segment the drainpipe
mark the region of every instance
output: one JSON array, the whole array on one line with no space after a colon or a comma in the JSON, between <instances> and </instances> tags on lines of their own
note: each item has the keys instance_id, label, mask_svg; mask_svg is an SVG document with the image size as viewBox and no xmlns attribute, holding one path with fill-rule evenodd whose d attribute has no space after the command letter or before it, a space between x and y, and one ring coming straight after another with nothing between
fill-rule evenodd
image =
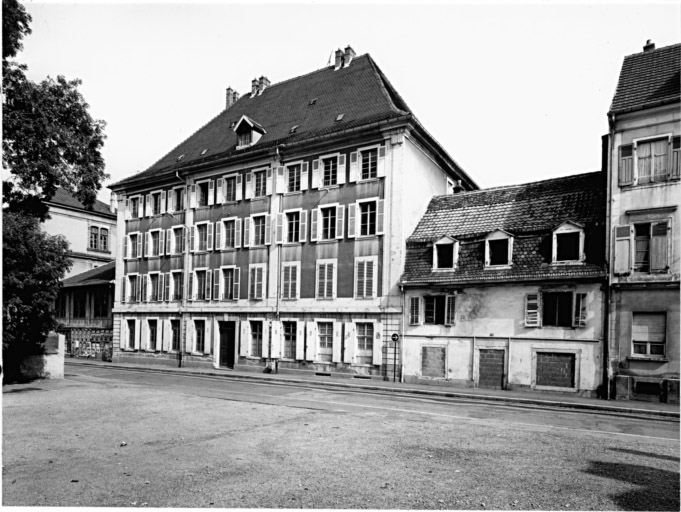
<instances>
[{"instance_id":1,"label":"drainpipe","mask_svg":"<svg viewBox=\"0 0 681 512\"><path fill-rule=\"evenodd\" d=\"M603 341L603 352L605 379L607 388L606 393L607 400L611 400L611 387L612 373L610 359L610 324L611 296L610 291L612 284L610 269L610 265L612 246L610 242L610 233L612 233L612 222L611 215L612 207L611 203L612 199L611 185L612 175L612 156L614 148L615 122L615 113L609 114L609 132L608 151L606 175L606 205L605 240L608 257L606 262L607 276L605 282L604 298Z\"/></svg>"},{"instance_id":2,"label":"drainpipe","mask_svg":"<svg viewBox=\"0 0 681 512\"><path fill-rule=\"evenodd\" d=\"M400 293L401 299L401 304L403 313L401 316L401 321L402 325L401 328L402 336L400 342L400 378L399 382L402 383L404 382L404 343L406 330L405 321L405 315L409 314L405 308L406 298L403 284L399 284Z\"/></svg>"},{"instance_id":3,"label":"drainpipe","mask_svg":"<svg viewBox=\"0 0 681 512\"><path fill-rule=\"evenodd\" d=\"M182 302L179 309L180 321L180 347L178 359L178 367L183 367L183 354L187 346L186 333L186 323L185 314L187 305L188 283L189 281L190 257L189 246L184 246L184 262L183 266L185 270L183 273L183 285ZM184 183L186 192L185 195L185 217L183 225L187 230L192 229L187 226L187 218L189 214L190 194L185 180L180 176L178 170L174 173L178 179ZM189 233L185 233L185 243L187 242Z\"/></svg>"}]
</instances>

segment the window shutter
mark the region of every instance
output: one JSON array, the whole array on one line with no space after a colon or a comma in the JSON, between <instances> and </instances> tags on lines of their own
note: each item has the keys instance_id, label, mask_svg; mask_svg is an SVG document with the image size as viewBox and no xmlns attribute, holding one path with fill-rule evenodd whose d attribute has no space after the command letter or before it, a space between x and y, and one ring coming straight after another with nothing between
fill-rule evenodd
<instances>
[{"instance_id":1,"label":"window shutter","mask_svg":"<svg viewBox=\"0 0 681 512\"><path fill-rule=\"evenodd\" d=\"M180 288L178 296L181 300L185 295L183 294L185 293L184 286L184 277L185 273L181 271L181 279L179 280ZM191 277L187 280L189 281L189 285L187 286L191 286Z\"/></svg>"},{"instance_id":2,"label":"window shutter","mask_svg":"<svg viewBox=\"0 0 681 512\"><path fill-rule=\"evenodd\" d=\"M275 321L277 320L271 322L271 340L269 357L278 359L281 358L281 348L282 342L281 338L282 334L282 325L281 321ZM265 356L265 352L263 350L263 356Z\"/></svg>"},{"instance_id":3,"label":"window shutter","mask_svg":"<svg viewBox=\"0 0 681 512\"><path fill-rule=\"evenodd\" d=\"M336 209L336 239L343 239L344 235L344 215L345 209L343 205L339 205Z\"/></svg>"},{"instance_id":4,"label":"window shutter","mask_svg":"<svg viewBox=\"0 0 681 512\"><path fill-rule=\"evenodd\" d=\"M225 180L221 178L218 178L216 184L217 190L216 188L217 195L216 202L217 204L221 204L225 203Z\"/></svg>"},{"instance_id":5,"label":"window shutter","mask_svg":"<svg viewBox=\"0 0 681 512\"><path fill-rule=\"evenodd\" d=\"M140 337L141 333L140 324L140 320L136 318L135 323L135 337L134 344L135 342L134 348L139 351L140 345Z\"/></svg>"},{"instance_id":6,"label":"window shutter","mask_svg":"<svg viewBox=\"0 0 681 512\"><path fill-rule=\"evenodd\" d=\"M220 277L221 269L214 269L213 274L213 297L212 295L213 300L218 300L221 298L220 287L221 281Z\"/></svg>"},{"instance_id":7,"label":"window shutter","mask_svg":"<svg viewBox=\"0 0 681 512\"><path fill-rule=\"evenodd\" d=\"M526 294L525 299L525 327L540 327L540 298L539 294Z\"/></svg>"},{"instance_id":8,"label":"window shutter","mask_svg":"<svg viewBox=\"0 0 681 512\"><path fill-rule=\"evenodd\" d=\"M222 221L219 221L215 222L215 250L218 251L224 248L223 246L222 233L222 225L223 225Z\"/></svg>"},{"instance_id":9,"label":"window shutter","mask_svg":"<svg viewBox=\"0 0 681 512\"><path fill-rule=\"evenodd\" d=\"M300 286L299 265L291 265L291 278L292 288L291 292L292 294L292 298L296 299L300 297Z\"/></svg>"},{"instance_id":10,"label":"window shutter","mask_svg":"<svg viewBox=\"0 0 681 512\"><path fill-rule=\"evenodd\" d=\"M205 296L205 300L207 301L211 300L211 284L212 278L211 280L212 274L209 268L208 270L205 271L205 288L204 292Z\"/></svg>"},{"instance_id":11,"label":"window shutter","mask_svg":"<svg viewBox=\"0 0 681 512\"><path fill-rule=\"evenodd\" d=\"M356 182L358 177L358 152L356 151L350 154L350 165L349 182Z\"/></svg>"},{"instance_id":12,"label":"window shutter","mask_svg":"<svg viewBox=\"0 0 681 512\"><path fill-rule=\"evenodd\" d=\"M253 174L254 173L250 172L246 174L245 196L245 199L251 199L253 196Z\"/></svg>"},{"instance_id":13,"label":"window shutter","mask_svg":"<svg viewBox=\"0 0 681 512\"><path fill-rule=\"evenodd\" d=\"M239 354L241 357L245 357L248 355L249 351L251 332L250 331L250 322L247 320L241 320L240 325L240 341Z\"/></svg>"},{"instance_id":14,"label":"window shutter","mask_svg":"<svg viewBox=\"0 0 681 512\"><path fill-rule=\"evenodd\" d=\"M126 300L126 294L125 296L126 290L126 277L122 277L120 283L121 283L120 302L125 304Z\"/></svg>"},{"instance_id":15,"label":"window shutter","mask_svg":"<svg viewBox=\"0 0 681 512\"><path fill-rule=\"evenodd\" d=\"M316 273L316 279L317 287L316 298L321 299L319 298L324 298L325 282L326 275L325 270L325 264L317 264Z\"/></svg>"},{"instance_id":16,"label":"window shutter","mask_svg":"<svg viewBox=\"0 0 681 512\"><path fill-rule=\"evenodd\" d=\"M268 196L272 194L273 176L273 170L271 167L267 169L266 174L266 195L269 195Z\"/></svg>"},{"instance_id":17,"label":"window shutter","mask_svg":"<svg viewBox=\"0 0 681 512\"><path fill-rule=\"evenodd\" d=\"M249 217L244 219L244 235L243 246L246 247L250 247L251 245L251 240L250 236L251 230L251 225L252 221L251 217Z\"/></svg>"},{"instance_id":18,"label":"window shutter","mask_svg":"<svg viewBox=\"0 0 681 512\"><path fill-rule=\"evenodd\" d=\"M456 295L446 295L445 321L445 325L455 325L455 309Z\"/></svg>"},{"instance_id":19,"label":"window shutter","mask_svg":"<svg viewBox=\"0 0 681 512\"><path fill-rule=\"evenodd\" d=\"M348 363L355 363L356 343L356 327L354 322L345 322L345 329L344 352L343 362Z\"/></svg>"},{"instance_id":20,"label":"window shutter","mask_svg":"<svg viewBox=\"0 0 681 512\"><path fill-rule=\"evenodd\" d=\"M243 199L242 180L242 175L237 173L236 178L236 190L235 201L239 201Z\"/></svg>"},{"instance_id":21,"label":"window shutter","mask_svg":"<svg viewBox=\"0 0 681 512\"><path fill-rule=\"evenodd\" d=\"M166 201L167 195L166 191L162 191L160 195L160 213L163 214L166 212Z\"/></svg>"},{"instance_id":22,"label":"window shutter","mask_svg":"<svg viewBox=\"0 0 681 512\"><path fill-rule=\"evenodd\" d=\"M130 205L130 200L126 198L125 201L125 207L124 216L125 220L130 220L131 216Z\"/></svg>"},{"instance_id":23,"label":"window shutter","mask_svg":"<svg viewBox=\"0 0 681 512\"><path fill-rule=\"evenodd\" d=\"M373 259L365 262L365 273L366 277L365 286L365 291L367 298L376 298L377 294L376 276L377 270L377 259Z\"/></svg>"},{"instance_id":24,"label":"window shutter","mask_svg":"<svg viewBox=\"0 0 681 512\"><path fill-rule=\"evenodd\" d=\"M410 325L420 325L420 303L421 297L410 297L409 322Z\"/></svg>"},{"instance_id":25,"label":"window shutter","mask_svg":"<svg viewBox=\"0 0 681 512\"><path fill-rule=\"evenodd\" d=\"M632 250L633 226L629 225L621 225L619 226L615 226L615 250L614 273L616 275L623 275L631 272L632 264Z\"/></svg>"},{"instance_id":26,"label":"window shutter","mask_svg":"<svg viewBox=\"0 0 681 512\"><path fill-rule=\"evenodd\" d=\"M347 238L355 238L356 226L356 209L357 207L356 202L348 205L348 223Z\"/></svg>"},{"instance_id":27,"label":"window shutter","mask_svg":"<svg viewBox=\"0 0 681 512\"><path fill-rule=\"evenodd\" d=\"M355 260L355 298L365 298L365 273L366 261L360 260Z\"/></svg>"},{"instance_id":28,"label":"window shutter","mask_svg":"<svg viewBox=\"0 0 681 512\"><path fill-rule=\"evenodd\" d=\"M167 194L167 200L168 204L167 211L171 212L176 211L175 198L175 190L171 189Z\"/></svg>"},{"instance_id":29,"label":"window shutter","mask_svg":"<svg viewBox=\"0 0 681 512\"><path fill-rule=\"evenodd\" d=\"M575 293L574 298L574 308L573 323L573 327L585 327L587 318L587 293Z\"/></svg>"},{"instance_id":30,"label":"window shutter","mask_svg":"<svg viewBox=\"0 0 681 512\"><path fill-rule=\"evenodd\" d=\"M188 300L195 300L194 285L195 273L191 272L193 273L189 275L188 284L188 291L187 296Z\"/></svg>"},{"instance_id":31,"label":"window shutter","mask_svg":"<svg viewBox=\"0 0 681 512\"><path fill-rule=\"evenodd\" d=\"M277 213L276 222L276 235L275 239L277 244L282 244L283 242L284 215L283 213Z\"/></svg>"},{"instance_id":32,"label":"window shutter","mask_svg":"<svg viewBox=\"0 0 681 512\"><path fill-rule=\"evenodd\" d=\"M620 186L632 184L634 180L633 171L633 146L630 144L626 145L620 146L619 151L619 184Z\"/></svg>"},{"instance_id":33,"label":"window shutter","mask_svg":"<svg viewBox=\"0 0 681 512\"><path fill-rule=\"evenodd\" d=\"M137 257L138 259L142 257L142 242L143 238L141 233L138 233L136 239L137 237Z\"/></svg>"},{"instance_id":34,"label":"window shutter","mask_svg":"<svg viewBox=\"0 0 681 512\"><path fill-rule=\"evenodd\" d=\"M308 189L308 182L309 166L308 162L304 162L302 165L301 178L301 191L309 190Z\"/></svg>"},{"instance_id":35,"label":"window shutter","mask_svg":"<svg viewBox=\"0 0 681 512\"><path fill-rule=\"evenodd\" d=\"M166 274L162 273L158 274L158 279L157 300L158 302L162 302L164 300L165 278Z\"/></svg>"},{"instance_id":36,"label":"window shutter","mask_svg":"<svg viewBox=\"0 0 681 512\"><path fill-rule=\"evenodd\" d=\"M161 230L160 229L159 234L158 255L160 256L164 255L165 241L165 230Z\"/></svg>"},{"instance_id":37,"label":"window shutter","mask_svg":"<svg viewBox=\"0 0 681 512\"><path fill-rule=\"evenodd\" d=\"M169 301L171 298L170 293L171 273L166 273L165 276L163 295L163 297L165 301Z\"/></svg>"},{"instance_id":38,"label":"window shutter","mask_svg":"<svg viewBox=\"0 0 681 512\"><path fill-rule=\"evenodd\" d=\"M336 298L336 279L335 264L330 262L327 266L327 298Z\"/></svg>"},{"instance_id":39,"label":"window shutter","mask_svg":"<svg viewBox=\"0 0 681 512\"><path fill-rule=\"evenodd\" d=\"M233 292L233 296L234 300L238 300L239 298L240 282L240 268L235 266L233 275L234 277Z\"/></svg>"},{"instance_id":40,"label":"window shutter","mask_svg":"<svg viewBox=\"0 0 681 512\"><path fill-rule=\"evenodd\" d=\"M385 177L386 147L384 146L380 146L378 150L377 173L377 177Z\"/></svg>"},{"instance_id":41,"label":"window shutter","mask_svg":"<svg viewBox=\"0 0 681 512\"><path fill-rule=\"evenodd\" d=\"M149 344L148 341L149 330L148 327L148 322L144 319L141 324L141 328L140 345L140 350L144 351L147 350Z\"/></svg>"},{"instance_id":42,"label":"window shutter","mask_svg":"<svg viewBox=\"0 0 681 512\"><path fill-rule=\"evenodd\" d=\"M262 321L262 340L261 353L261 357L266 357L268 347L269 339L269 321Z\"/></svg>"},{"instance_id":43,"label":"window shutter","mask_svg":"<svg viewBox=\"0 0 681 512\"><path fill-rule=\"evenodd\" d=\"M318 239L318 230L319 232L318 225L319 210L320 209L316 208L311 210L311 223L310 240L315 243Z\"/></svg>"},{"instance_id":44,"label":"window shutter","mask_svg":"<svg viewBox=\"0 0 681 512\"><path fill-rule=\"evenodd\" d=\"M211 206L215 204L214 198L215 200L215 181L211 179L208 183L208 191L207 206Z\"/></svg>"},{"instance_id":45,"label":"window shutter","mask_svg":"<svg viewBox=\"0 0 681 512\"><path fill-rule=\"evenodd\" d=\"M137 275L136 279L134 293L135 291L135 301L138 302L142 302L142 289L144 280L144 276L142 275Z\"/></svg>"},{"instance_id":46,"label":"window shutter","mask_svg":"<svg viewBox=\"0 0 681 512\"><path fill-rule=\"evenodd\" d=\"M299 237L300 235L299 242L306 242L307 236L307 220L308 214L307 210L301 210L300 214Z\"/></svg>"},{"instance_id":47,"label":"window shutter","mask_svg":"<svg viewBox=\"0 0 681 512\"><path fill-rule=\"evenodd\" d=\"M188 250L190 253L195 251L195 232L196 228L197 227L193 226L188 228L189 239L188 240Z\"/></svg>"},{"instance_id":48,"label":"window shutter","mask_svg":"<svg viewBox=\"0 0 681 512\"><path fill-rule=\"evenodd\" d=\"M282 299L290 299L290 287L291 281L290 283L291 265L284 265L283 269L282 284Z\"/></svg>"},{"instance_id":49,"label":"window shutter","mask_svg":"<svg viewBox=\"0 0 681 512\"><path fill-rule=\"evenodd\" d=\"M129 235L125 235L123 238L123 258L126 259L129 257L128 252L128 241Z\"/></svg>"},{"instance_id":50,"label":"window shutter","mask_svg":"<svg viewBox=\"0 0 681 512\"><path fill-rule=\"evenodd\" d=\"M249 291L248 298L252 300L257 298L256 295L256 287L257 275L255 267L249 267Z\"/></svg>"},{"instance_id":51,"label":"window shutter","mask_svg":"<svg viewBox=\"0 0 681 512\"><path fill-rule=\"evenodd\" d=\"M208 251L212 251L213 249L213 223L209 222L206 227L207 229L207 243L206 250Z\"/></svg>"},{"instance_id":52,"label":"window shutter","mask_svg":"<svg viewBox=\"0 0 681 512\"><path fill-rule=\"evenodd\" d=\"M652 224L651 229L650 267L651 272L666 272L668 269L668 233L669 229L667 221Z\"/></svg>"},{"instance_id":53,"label":"window shutter","mask_svg":"<svg viewBox=\"0 0 681 512\"><path fill-rule=\"evenodd\" d=\"M285 193L287 190L286 184L286 180L285 167L281 166L277 166L276 188L276 193L281 194Z\"/></svg>"},{"instance_id":54,"label":"window shutter","mask_svg":"<svg viewBox=\"0 0 681 512\"><path fill-rule=\"evenodd\" d=\"M320 188L321 184L320 175L320 161L321 160L317 159L312 162L312 189L316 189Z\"/></svg>"},{"instance_id":55,"label":"window shutter","mask_svg":"<svg viewBox=\"0 0 681 512\"><path fill-rule=\"evenodd\" d=\"M332 362L341 362L341 355L342 333L342 322L336 321L333 324L333 330L332 353Z\"/></svg>"},{"instance_id":56,"label":"window shutter","mask_svg":"<svg viewBox=\"0 0 681 512\"><path fill-rule=\"evenodd\" d=\"M372 353L373 361L372 360L373 365L380 366L382 365L383 337L383 326L381 322L376 322L374 325L374 332L373 349Z\"/></svg>"},{"instance_id":57,"label":"window shutter","mask_svg":"<svg viewBox=\"0 0 681 512\"><path fill-rule=\"evenodd\" d=\"M161 325L160 328L162 344L161 342L161 352L168 352L170 348L171 330L171 325L170 320L160 320Z\"/></svg>"},{"instance_id":58,"label":"window shutter","mask_svg":"<svg viewBox=\"0 0 681 512\"><path fill-rule=\"evenodd\" d=\"M343 154L338 157L337 181L337 184L340 185L344 184L346 180L346 156Z\"/></svg>"},{"instance_id":59,"label":"window shutter","mask_svg":"<svg viewBox=\"0 0 681 512\"><path fill-rule=\"evenodd\" d=\"M307 323L307 344L305 354L305 360L309 361L313 361L317 358L318 336L317 322L311 321Z\"/></svg>"},{"instance_id":60,"label":"window shutter","mask_svg":"<svg viewBox=\"0 0 681 512\"><path fill-rule=\"evenodd\" d=\"M147 194L146 197L146 216L149 217L153 216L152 203L151 198L152 200L152 194Z\"/></svg>"},{"instance_id":61,"label":"window shutter","mask_svg":"<svg viewBox=\"0 0 681 512\"><path fill-rule=\"evenodd\" d=\"M377 200L377 212L376 229L376 233L380 235L384 233L384 200Z\"/></svg>"},{"instance_id":62,"label":"window shutter","mask_svg":"<svg viewBox=\"0 0 681 512\"><path fill-rule=\"evenodd\" d=\"M150 253L151 245L151 236L150 232L146 232L144 235L144 257L149 257Z\"/></svg>"},{"instance_id":63,"label":"window shutter","mask_svg":"<svg viewBox=\"0 0 681 512\"><path fill-rule=\"evenodd\" d=\"M672 143L672 147L670 169L670 175L671 179L676 180L681 179L681 137L677 136L673 138Z\"/></svg>"},{"instance_id":64,"label":"window shutter","mask_svg":"<svg viewBox=\"0 0 681 512\"><path fill-rule=\"evenodd\" d=\"M265 245L269 245L271 244L272 234L271 232L272 228L272 218L271 214L267 214L266 216L265 229Z\"/></svg>"},{"instance_id":65,"label":"window shutter","mask_svg":"<svg viewBox=\"0 0 681 512\"><path fill-rule=\"evenodd\" d=\"M197 206L196 187L195 183L190 186L190 208L196 208Z\"/></svg>"},{"instance_id":66,"label":"window shutter","mask_svg":"<svg viewBox=\"0 0 681 512\"><path fill-rule=\"evenodd\" d=\"M240 248L241 246L241 233L242 219L236 219L235 224L235 248Z\"/></svg>"},{"instance_id":67,"label":"window shutter","mask_svg":"<svg viewBox=\"0 0 681 512\"><path fill-rule=\"evenodd\" d=\"M296 323L296 341L295 354L296 360L305 360L305 351L304 353L305 345L305 322L299 320Z\"/></svg>"},{"instance_id":68,"label":"window shutter","mask_svg":"<svg viewBox=\"0 0 681 512\"><path fill-rule=\"evenodd\" d=\"M173 254L172 249L172 242L173 238L172 234L172 229L168 229L166 230L165 241L165 251L166 255L170 255Z\"/></svg>"},{"instance_id":69,"label":"window shutter","mask_svg":"<svg viewBox=\"0 0 681 512\"><path fill-rule=\"evenodd\" d=\"M195 339L195 331L194 320L189 319L186 323L186 332L185 353L192 353L194 345Z\"/></svg>"}]
</instances>

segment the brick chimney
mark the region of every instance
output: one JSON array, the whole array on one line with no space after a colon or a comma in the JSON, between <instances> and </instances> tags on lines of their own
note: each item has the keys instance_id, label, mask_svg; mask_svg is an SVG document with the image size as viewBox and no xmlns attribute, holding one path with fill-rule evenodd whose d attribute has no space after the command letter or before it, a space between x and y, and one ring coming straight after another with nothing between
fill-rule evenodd
<instances>
[{"instance_id":1,"label":"brick chimney","mask_svg":"<svg viewBox=\"0 0 681 512\"><path fill-rule=\"evenodd\" d=\"M343 50L339 49L338 48L335 52L335 65L334 69L337 70L343 65L344 55Z\"/></svg>"},{"instance_id":2,"label":"brick chimney","mask_svg":"<svg viewBox=\"0 0 681 512\"><path fill-rule=\"evenodd\" d=\"M258 92L259 86L259 82L257 78L254 78L252 81L252 86L251 97L255 97Z\"/></svg>"},{"instance_id":3,"label":"brick chimney","mask_svg":"<svg viewBox=\"0 0 681 512\"><path fill-rule=\"evenodd\" d=\"M230 87L229 86L226 90L226 107L227 109L231 107L239 98L239 93L234 90Z\"/></svg>"},{"instance_id":4,"label":"brick chimney","mask_svg":"<svg viewBox=\"0 0 681 512\"><path fill-rule=\"evenodd\" d=\"M646 42L646 43L643 48L643 51L646 52L650 52L654 50L655 50L655 43L650 39L649 38Z\"/></svg>"},{"instance_id":5,"label":"brick chimney","mask_svg":"<svg viewBox=\"0 0 681 512\"><path fill-rule=\"evenodd\" d=\"M269 86L271 82L270 81L267 77L261 76L259 80L258 89L260 95L263 91Z\"/></svg>"},{"instance_id":6,"label":"brick chimney","mask_svg":"<svg viewBox=\"0 0 681 512\"><path fill-rule=\"evenodd\" d=\"M344 62L343 66L345 67L349 66L351 61L356 55L355 51L348 45L345 49Z\"/></svg>"},{"instance_id":7,"label":"brick chimney","mask_svg":"<svg viewBox=\"0 0 681 512\"><path fill-rule=\"evenodd\" d=\"M461 183L461 180L456 180L455 184L453 188L453 193L456 194L462 192L464 189Z\"/></svg>"}]
</instances>

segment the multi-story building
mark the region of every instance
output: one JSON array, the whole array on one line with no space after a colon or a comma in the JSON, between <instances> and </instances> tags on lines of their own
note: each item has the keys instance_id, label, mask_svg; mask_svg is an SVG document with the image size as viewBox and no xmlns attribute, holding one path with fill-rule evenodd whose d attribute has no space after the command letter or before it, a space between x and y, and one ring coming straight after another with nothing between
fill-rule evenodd
<instances>
[{"instance_id":1,"label":"multi-story building","mask_svg":"<svg viewBox=\"0 0 681 512\"><path fill-rule=\"evenodd\" d=\"M403 352L404 381L449 383L454 386L563 392L595 397L603 380L604 325L606 270L604 253L605 237L605 197L604 172L596 172L531 183L466 192L434 198L407 243L406 265L401 284L404 291L405 317Z\"/></svg>"},{"instance_id":2,"label":"multi-story building","mask_svg":"<svg viewBox=\"0 0 681 512\"><path fill-rule=\"evenodd\" d=\"M241 97L228 87L226 109L147 170L111 186L119 199L118 229L121 234L116 265L117 289L114 313L114 360L212 366L263 371L266 365L273 370L374 377L399 375L398 346L390 339L400 334L402 306L398 283L403 266L405 242L433 195L478 187L426 131L369 55L359 56L350 47L336 52L334 65L274 85L265 77L253 80L251 93Z\"/></svg>"},{"instance_id":3,"label":"multi-story building","mask_svg":"<svg viewBox=\"0 0 681 512\"><path fill-rule=\"evenodd\" d=\"M116 228L116 214L112 212L111 207L97 199L91 208L85 208L83 204L66 190L59 188L51 199L45 203L49 206L49 217L42 225L43 230L51 235L62 235L70 242L69 256L73 264L66 277L77 275L115 260L117 243Z\"/></svg>"},{"instance_id":4,"label":"multi-story building","mask_svg":"<svg viewBox=\"0 0 681 512\"><path fill-rule=\"evenodd\" d=\"M614 97L608 115L610 130L607 137L608 211L609 230L608 258L610 263L609 338L608 374L617 399L637 398L679 402L679 303L681 220L680 206L681 190L680 153L681 139L680 80L681 44L656 49L649 40L642 52L625 57Z\"/></svg>"}]
</instances>

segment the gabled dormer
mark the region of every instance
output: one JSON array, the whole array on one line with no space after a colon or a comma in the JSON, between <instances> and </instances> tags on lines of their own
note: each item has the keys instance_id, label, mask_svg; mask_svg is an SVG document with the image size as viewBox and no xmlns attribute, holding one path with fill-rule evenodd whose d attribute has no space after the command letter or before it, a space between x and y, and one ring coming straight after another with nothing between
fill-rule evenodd
<instances>
[{"instance_id":1,"label":"gabled dormer","mask_svg":"<svg viewBox=\"0 0 681 512\"><path fill-rule=\"evenodd\" d=\"M445 236L436 241L433 245L433 271L452 271L456 270L458 263L458 254L459 242L451 237Z\"/></svg>"},{"instance_id":2,"label":"gabled dormer","mask_svg":"<svg viewBox=\"0 0 681 512\"><path fill-rule=\"evenodd\" d=\"M584 247L585 237L584 229L582 225L571 221L567 221L552 230L552 264L579 264L585 261Z\"/></svg>"},{"instance_id":3,"label":"gabled dormer","mask_svg":"<svg viewBox=\"0 0 681 512\"><path fill-rule=\"evenodd\" d=\"M485 268L498 269L510 268L512 264L513 236L509 233L503 230L499 229L488 234L485 238Z\"/></svg>"},{"instance_id":4,"label":"gabled dormer","mask_svg":"<svg viewBox=\"0 0 681 512\"><path fill-rule=\"evenodd\" d=\"M258 142L258 141L266 132L262 126L258 123L243 114L242 117L236 123L233 129L237 135L237 149L243 149L252 146Z\"/></svg>"}]
</instances>

